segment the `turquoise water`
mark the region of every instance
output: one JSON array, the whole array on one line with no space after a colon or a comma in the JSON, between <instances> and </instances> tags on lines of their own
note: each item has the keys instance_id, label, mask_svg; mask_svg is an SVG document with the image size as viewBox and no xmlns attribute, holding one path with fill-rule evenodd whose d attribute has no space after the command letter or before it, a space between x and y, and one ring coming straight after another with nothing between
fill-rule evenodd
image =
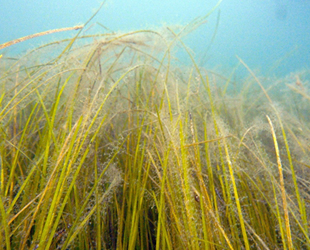
<instances>
[{"instance_id":1,"label":"turquoise water","mask_svg":"<svg viewBox=\"0 0 310 250\"><path fill-rule=\"evenodd\" d=\"M210 17L205 25L189 36L186 40L187 44L193 49L201 65L211 68L217 67L229 70L238 64L237 55L248 64L250 68L259 70L263 74L287 75L310 67L310 1L306 0L223 0L220 5ZM58 28L69 27L84 23L100 5L100 1L96 0L38 1L15 0L13 1L2 1L0 8L0 44L30 34ZM155 28L165 25L186 24L196 17L206 15L219 1L185 0L181 1L171 0L160 1L150 0L109 0L91 23L99 22L114 31L126 31L149 28ZM74 32L66 32L39 38L13 46L0 52L6 54L14 54L45 42L74 35ZM90 28L90 32L107 32L97 27Z\"/></svg>"}]
</instances>

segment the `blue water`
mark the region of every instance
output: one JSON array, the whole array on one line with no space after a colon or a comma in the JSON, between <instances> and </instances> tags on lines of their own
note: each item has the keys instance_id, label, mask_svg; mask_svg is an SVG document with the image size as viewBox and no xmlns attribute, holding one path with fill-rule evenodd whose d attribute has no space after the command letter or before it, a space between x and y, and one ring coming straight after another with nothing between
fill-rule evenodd
<instances>
[{"instance_id":1,"label":"blue water","mask_svg":"<svg viewBox=\"0 0 310 250\"><path fill-rule=\"evenodd\" d=\"M187 38L186 43L194 50L197 60L204 66L210 68L218 67L229 71L238 64L237 54L250 68L257 70L262 74L274 74L283 76L301 70L310 68L310 0L224 0L209 18L207 23ZM57 0L51 1L16 0L12 1L1 1L0 10L0 44L30 34L58 28L69 27L85 23L101 3L97 0L69 0L63 1ZM154 28L164 25L186 24L196 17L204 15L217 4L217 0L204 1L200 0L185 0L181 1L171 0L160 1L156 0L108 0L104 6L92 22L93 23L99 22L114 31L128 31L137 29ZM5 55L13 54L56 39L72 36L75 32L66 32L39 38L12 46L0 52ZM106 30L97 28L94 32ZM209 45L214 35L213 44ZM215 28L218 21L218 29Z\"/></svg>"}]
</instances>

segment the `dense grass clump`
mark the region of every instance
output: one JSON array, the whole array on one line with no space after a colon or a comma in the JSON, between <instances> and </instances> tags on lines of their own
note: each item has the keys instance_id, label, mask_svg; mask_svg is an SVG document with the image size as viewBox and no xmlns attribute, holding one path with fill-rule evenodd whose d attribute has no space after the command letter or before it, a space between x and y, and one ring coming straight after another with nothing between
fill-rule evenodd
<instances>
[{"instance_id":1,"label":"dense grass clump","mask_svg":"<svg viewBox=\"0 0 310 250\"><path fill-rule=\"evenodd\" d=\"M199 67L180 37L191 30L187 27L177 32L168 29L160 32L146 30L122 34L97 35L93 42L82 43L78 41L90 37L82 36L41 46L15 60L3 56L0 60L0 209L1 215L0 244L3 249L310 249L309 227L310 205L310 175L309 152L310 96L308 88L309 72L301 72L297 78L290 76L286 79L258 78L240 58L240 63L249 70L249 78L236 80L233 73L228 78ZM192 67L177 66L173 48L176 44L186 52L192 60Z\"/></svg>"}]
</instances>

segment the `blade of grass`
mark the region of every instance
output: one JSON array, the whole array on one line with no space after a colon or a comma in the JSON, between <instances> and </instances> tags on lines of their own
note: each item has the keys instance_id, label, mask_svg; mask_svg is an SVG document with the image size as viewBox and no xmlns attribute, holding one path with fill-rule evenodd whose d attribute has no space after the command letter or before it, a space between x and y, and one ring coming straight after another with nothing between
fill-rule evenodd
<instances>
[{"instance_id":1,"label":"blade of grass","mask_svg":"<svg viewBox=\"0 0 310 250\"><path fill-rule=\"evenodd\" d=\"M288 210L288 206L286 198L286 194L284 182L282 167L279 150L278 144L274 128L272 122L267 114L267 119L270 126L271 131L273 139L276 155L278 168L279 172L281 189L282 201L284 213L285 227L287 240L288 242L288 248L289 250L293 250L292 236L291 235L290 224Z\"/></svg>"}]
</instances>

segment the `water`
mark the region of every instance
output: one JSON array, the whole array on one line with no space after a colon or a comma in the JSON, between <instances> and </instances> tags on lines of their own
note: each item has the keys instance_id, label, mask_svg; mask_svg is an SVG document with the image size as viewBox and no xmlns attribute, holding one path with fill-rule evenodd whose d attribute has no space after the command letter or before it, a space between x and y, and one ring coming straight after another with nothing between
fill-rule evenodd
<instances>
[{"instance_id":1,"label":"water","mask_svg":"<svg viewBox=\"0 0 310 250\"><path fill-rule=\"evenodd\" d=\"M217 67L230 70L238 64L237 55L248 64L250 68L260 70L260 74L274 74L282 76L305 69L310 67L310 0L223 0L219 7L210 17L205 25L197 30L186 39L187 45L193 49L201 65L211 68ZM2 1L0 11L0 44L30 34L58 28L69 27L84 23L94 12L101 3L97 0L70 0L64 1L56 0L51 2L43 1L37 1L16 0L14 1ZM126 31L149 28L154 28L164 25L186 24L196 17L206 14L217 4L217 0L204 1L200 0L184 0L181 4L175 0L156 1L152 0L108 0L103 8L91 23L99 22L114 31ZM66 32L39 38L13 46L1 53L15 54L43 43L73 35L75 32ZM89 31L98 32L107 32L97 26ZM184 61L189 60L184 57Z\"/></svg>"}]
</instances>

